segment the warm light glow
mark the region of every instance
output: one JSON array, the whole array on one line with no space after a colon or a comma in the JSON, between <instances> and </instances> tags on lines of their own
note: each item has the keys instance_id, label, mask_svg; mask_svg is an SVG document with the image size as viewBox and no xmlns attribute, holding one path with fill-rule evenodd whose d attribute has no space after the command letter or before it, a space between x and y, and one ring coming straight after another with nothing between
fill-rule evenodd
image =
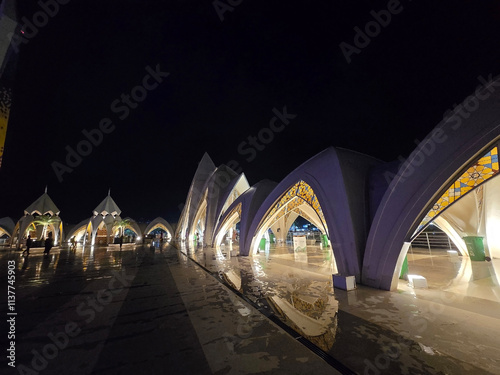
<instances>
[{"instance_id":1,"label":"warm light glow","mask_svg":"<svg viewBox=\"0 0 500 375\"><path fill-rule=\"evenodd\" d=\"M487 235L485 239L487 243L491 258L496 258L500 257L500 231L497 229L500 228L500 218L492 214L488 219L486 226L486 231Z\"/></svg>"}]
</instances>

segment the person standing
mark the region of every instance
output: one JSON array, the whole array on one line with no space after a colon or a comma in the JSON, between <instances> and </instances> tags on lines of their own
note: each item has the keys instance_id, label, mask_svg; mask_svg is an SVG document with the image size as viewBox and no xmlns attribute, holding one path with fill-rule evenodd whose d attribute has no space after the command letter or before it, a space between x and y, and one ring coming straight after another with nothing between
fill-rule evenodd
<instances>
[{"instance_id":1,"label":"person standing","mask_svg":"<svg viewBox=\"0 0 500 375\"><path fill-rule=\"evenodd\" d=\"M71 250L76 251L77 244L76 239L76 238L74 235L71 239Z\"/></svg>"},{"instance_id":2,"label":"person standing","mask_svg":"<svg viewBox=\"0 0 500 375\"><path fill-rule=\"evenodd\" d=\"M45 246L44 255L48 256L50 251L53 246L52 232L51 231L48 235L47 239L45 241Z\"/></svg>"},{"instance_id":3,"label":"person standing","mask_svg":"<svg viewBox=\"0 0 500 375\"><path fill-rule=\"evenodd\" d=\"M31 237L29 234L28 237L26 241L26 248L23 252L22 255L24 256L25 251L26 253L26 255L29 256L29 251L31 247L32 243Z\"/></svg>"},{"instance_id":4,"label":"person standing","mask_svg":"<svg viewBox=\"0 0 500 375\"><path fill-rule=\"evenodd\" d=\"M123 235L121 235L119 239L120 251L122 250L123 240Z\"/></svg>"}]
</instances>

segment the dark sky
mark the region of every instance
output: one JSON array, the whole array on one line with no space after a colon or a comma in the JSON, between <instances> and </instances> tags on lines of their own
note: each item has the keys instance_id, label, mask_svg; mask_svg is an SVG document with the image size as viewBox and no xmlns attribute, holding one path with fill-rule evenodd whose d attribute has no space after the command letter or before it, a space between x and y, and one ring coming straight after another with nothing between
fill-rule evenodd
<instances>
[{"instance_id":1,"label":"dark sky","mask_svg":"<svg viewBox=\"0 0 500 375\"><path fill-rule=\"evenodd\" d=\"M75 223L90 216L94 207L106 196L109 187L124 216L144 221L159 216L176 223L198 162L206 150L217 165L236 160L252 185L264 178L278 181L304 161L331 145L352 149L389 161L409 154L415 146L414 139L422 139L442 118L444 112L473 92L480 76L497 75L500 70L500 6L497 1L400 1L399 10L360 53L351 55L352 63L347 62L339 46L342 41L354 46L355 26L362 28L375 18L369 12L387 10L388 1L367 1L277 2L246 0L223 14L222 22L211 1L98 0L71 0L58 11L19 51L13 102L0 181L0 217L10 216L17 221L26 207L42 194L46 185L65 222ZM53 169L53 162L65 163L68 146L74 149L84 138L82 131L98 128L101 120L109 117L115 127L70 173L64 173L60 183ZM110 104L142 83L148 67L157 68L170 74L123 120ZM284 109L297 116L248 162L249 154L238 153L241 143L268 126L275 108ZM41 8L36 1L21 3L19 13L30 21Z\"/></svg>"}]
</instances>

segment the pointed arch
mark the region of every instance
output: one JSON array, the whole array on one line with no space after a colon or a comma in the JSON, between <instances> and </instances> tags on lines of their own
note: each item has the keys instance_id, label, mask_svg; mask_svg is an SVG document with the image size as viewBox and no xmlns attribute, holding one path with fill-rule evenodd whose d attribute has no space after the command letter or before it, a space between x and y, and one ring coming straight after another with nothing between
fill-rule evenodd
<instances>
[{"instance_id":1,"label":"pointed arch","mask_svg":"<svg viewBox=\"0 0 500 375\"><path fill-rule=\"evenodd\" d=\"M305 218L315 225L324 233L328 235L328 232L325 218L317 197L309 184L302 180L300 180L286 191L264 217L259 225L259 229L265 226L270 227L283 217L287 218L292 212ZM267 220L268 224L264 225Z\"/></svg>"},{"instance_id":2,"label":"pointed arch","mask_svg":"<svg viewBox=\"0 0 500 375\"><path fill-rule=\"evenodd\" d=\"M200 161L196 170L187 195L185 203L180 216L178 225L174 236L180 240L186 240L193 217L202 197L203 192L203 187L209 177L216 169L215 165L210 157L207 153L205 153Z\"/></svg>"},{"instance_id":3,"label":"pointed arch","mask_svg":"<svg viewBox=\"0 0 500 375\"><path fill-rule=\"evenodd\" d=\"M152 232L154 230L158 228L165 230L169 235L171 238L174 236L174 232L171 225L164 219L160 217L157 217L149 223L147 227L145 228L144 233L145 236Z\"/></svg>"},{"instance_id":4,"label":"pointed arch","mask_svg":"<svg viewBox=\"0 0 500 375\"><path fill-rule=\"evenodd\" d=\"M15 225L14 221L9 217L5 217L1 219L0 220L0 237L4 235L4 234L8 236L8 237L12 237L14 231Z\"/></svg>"},{"instance_id":5,"label":"pointed arch","mask_svg":"<svg viewBox=\"0 0 500 375\"><path fill-rule=\"evenodd\" d=\"M387 290L395 289L397 285L398 273L403 263L410 239L437 202L442 206L446 206L443 196L461 177L465 172L493 148L500 138L500 109L497 103L500 99L500 91L486 95L476 111L468 113L467 119L453 112L436 126L433 130L418 146L401 166L386 190L376 211L369 234L363 262L363 284ZM459 184L458 189L463 188Z\"/></svg>"},{"instance_id":6,"label":"pointed arch","mask_svg":"<svg viewBox=\"0 0 500 375\"><path fill-rule=\"evenodd\" d=\"M224 218L224 219L221 223L216 235L214 238L214 242L216 246L220 246L225 235L229 229L241 221L241 216L242 204L240 201L236 206L232 208Z\"/></svg>"},{"instance_id":7,"label":"pointed arch","mask_svg":"<svg viewBox=\"0 0 500 375\"><path fill-rule=\"evenodd\" d=\"M459 176L441 195L431 206L427 213L421 221L416 230L411 236L410 240L414 238L437 217L443 212L467 194L471 192L493 177L499 175L499 165L498 154L499 144L495 143L489 150L489 151L480 157L469 166L464 167L467 169L462 173L458 172Z\"/></svg>"},{"instance_id":8,"label":"pointed arch","mask_svg":"<svg viewBox=\"0 0 500 375\"><path fill-rule=\"evenodd\" d=\"M68 231L66 236L65 241L68 242L72 239L71 238L75 237L76 241L79 242L85 237L85 234L89 223L89 219L85 219L79 223L69 230Z\"/></svg>"},{"instance_id":9,"label":"pointed arch","mask_svg":"<svg viewBox=\"0 0 500 375\"><path fill-rule=\"evenodd\" d=\"M356 152L334 148L328 148L307 161L293 171L278 184L261 205L253 220L249 231L251 239L242 251L243 255L249 255L256 251L262 232L269 223L279 215L285 216L288 212L298 214L297 208L316 223L319 228L324 230L330 240L338 269L342 274L355 276L360 281L361 259L368 229L369 205L367 199L367 180L368 172L372 167L381 164L378 160Z\"/></svg>"},{"instance_id":10,"label":"pointed arch","mask_svg":"<svg viewBox=\"0 0 500 375\"><path fill-rule=\"evenodd\" d=\"M239 196L236 199L225 211L221 216L218 224L214 232L214 241L211 246L215 246L217 241L223 238L229 227L236 224L239 220L240 225L239 246L241 255L249 255L243 250L250 246L249 241L251 241L250 227L259 208L277 184L269 180L262 180L248 189Z\"/></svg>"}]
</instances>

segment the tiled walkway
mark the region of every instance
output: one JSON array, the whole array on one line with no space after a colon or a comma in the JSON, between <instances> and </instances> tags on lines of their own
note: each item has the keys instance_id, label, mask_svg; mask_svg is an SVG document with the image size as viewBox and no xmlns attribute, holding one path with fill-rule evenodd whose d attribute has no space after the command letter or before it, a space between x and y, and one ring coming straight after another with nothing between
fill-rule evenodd
<instances>
[{"instance_id":1,"label":"tiled walkway","mask_svg":"<svg viewBox=\"0 0 500 375\"><path fill-rule=\"evenodd\" d=\"M307 348L172 247L162 251L139 247L137 249L125 247L121 252L114 248L79 249L74 252L55 249L47 260L36 248L26 260L18 252L5 250L0 253L1 281L6 290L8 261L14 259L16 268L16 336L15 340L17 369L10 368L4 355L0 359L1 374L33 373L50 374L248 374L256 373L281 374L334 374L338 372ZM8 311L5 297L1 304L3 312Z\"/></svg>"}]
</instances>

